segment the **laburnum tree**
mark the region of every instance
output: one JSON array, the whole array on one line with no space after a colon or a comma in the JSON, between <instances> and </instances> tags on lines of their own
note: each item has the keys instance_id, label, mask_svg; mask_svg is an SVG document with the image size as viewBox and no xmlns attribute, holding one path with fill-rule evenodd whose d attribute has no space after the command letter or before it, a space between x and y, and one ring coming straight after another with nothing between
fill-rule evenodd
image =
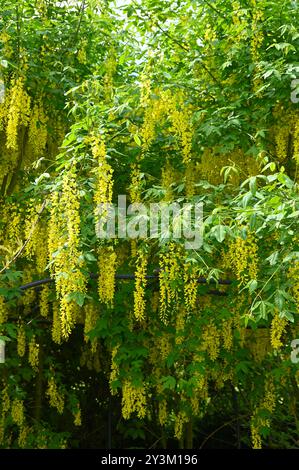
<instances>
[{"instance_id":1,"label":"laburnum tree","mask_svg":"<svg viewBox=\"0 0 299 470\"><path fill-rule=\"evenodd\" d=\"M298 217L299 113L296 86L298 77L299 13L296 1L245 0L181 1L156 0L108 1L0 0L0 193L0 339L5 345L6 360L0 366L0 447L5 448L153 447L173 448L211 447L298 448L298 358L290 346L299 336L299 258ZM184 237L174 240L161 229L157 237L100 239L96 230L104 215L98 209L107 203L117 205L119 195L126 195L129 203L203 203L202 246L187 250Z\"/></svg>"}]
</instances>

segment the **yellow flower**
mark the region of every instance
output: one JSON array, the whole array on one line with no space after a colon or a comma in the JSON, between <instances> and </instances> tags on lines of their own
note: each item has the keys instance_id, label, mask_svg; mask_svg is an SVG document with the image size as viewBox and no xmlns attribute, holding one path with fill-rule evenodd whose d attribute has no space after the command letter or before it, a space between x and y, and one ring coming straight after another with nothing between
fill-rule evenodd
<instances>
[{"instance_id":1,"label":"yellow flower","mask_svg":"<svg viewBox=\"0 0 299 470\"><path fill-rule=\"evenodd\" d=\"M21 427L25 419L24 414L24 406L23 401L18 399L14 399L12 403L11 410L11 416L13 421L20 427Z\"/></svg>"},{"instance_id":2,"label":"yellow flower","mask_svg":"<svg viewBox=\"0 0 299 470\"><path fill-rule=\"evenodd\" d=\"M282 343L281 339L285 331L287 324L288 323L286 318L281 318L278 313L279 312L276 312L273 317L271 324L271 344L274 350L278 350L279 349L283 346L283 341Z\"/></svg>"},{"instance_id":3,"label":"yellow flower","mask_svg":"<svg viewBox=\"0 0 299 470\"><path fill-rule=\"evenodd\" d=\"M231 244L229 250L227 254L227 258L226 263L231 266L237 278L240 282L240 285L244 285L250 280L256 280L258 273L258 258L257 254L258 248L254 235L249 232L247 235L246 240L238 236Z\"/></svg>"},{"instance_id":4,"label":"yellow flower","mask_svg":"<svg viewBox=\"0 0 299 470\"><path fill-rule=\"evenodd\" d=\"M27 126L29 120L30 112L30 98L25 90L24 85L24 79L20 77L20 78L14 80L13 83L10 95L10 100L8 113L7 120L7 126L6 130L7 140L6 145L8 149L12 149L17 150L18 146L18 135L19 125Z\"/></svg>"},{"instance_id":5,"label":"yellow flower","mask_svg":"<svg viewBox=\"0 0 299 470\"><path fill-rule=\"evenodd\" d=\"M25 355L26 345L26 337L24 325L23 323L19 323L18 325L17 332L17 352L20 357L22 357Z\"/></svg>"},{"instance_id":6,"label":"yellow flower","mask_svg":"<svg viewBox=\"0 0 299 470\"><path fill-rule=\"evenodd\" d=\"M219 354L220 350L220 335L213 321L214 320L211 320L208 325L207 325L203 328L202 339L202 349L207 352L211 360L216 360Z\"/></svg>"},{"instance_id":7,"label":"yellow flower","mask_svg":"<svg viewBox=\"0 0 299 470\"><path fill-rule=\"evenodd\" d=\"M81 426L82 424L81 415L81 411L79 403L76 411L74 414L74 425L77 426Z\"/></svg>"},{"instance_id":8,"label":"yellow flower","mask_svg":"<svg viewBox=\"0 0 299 470\"><path fill-rule=\"evenodd\" d=\"M133 386L129 380L127 380L123 383L122 390L122 414L124 419L129 419L132 413L136 412L139 419L145 418L146 412L146 402L145 387L143 386L139 387Z\"/></svg>"},{"instance_id":9,"label":"yellow flower","mask_svg":"<svg viewBox=\"0 0 299 470\"><path fill-rule=\"evenodd\" d=\"M59 414L62 414L64 409L64 396L61 391L60 392L55 381L54 377L53 376L49 379L48 383L48 387L46 393L46 394L49 398L49 402L52 407L56 408Z\"/></svg>"},{"instance_id":10,"label":"yellow flower","mask_svg":"<svg viewBox=\"0 0 299 470\"><path fill-rule=\"evenodd\" d=\"M8 317L8 313L7 308L5 303L5 299L1 294L0 297L0 325L6 322Z\"/></svg>"},{"instance_id":11,"label":"yellow flower","mask_svg":"<svg viewBox=\"0 0 299 470\"><path fill-rule=\"evenodd\" d=\"M175 436L178 440L182 438L184 427L186 423L188 423L189 420L185 412L179 412L175 418L175 423L174 434Z\"/></svg>"},{"instance_id":12,"label":"yellow flower","mask_svg":"<svg viewBox=\"0 0 299 470\"><path fill-rule=\"evenodd\" d=\"M35 372L36 371L38 370L39 358L39 345L40 344L36 343L36 339L35 336L33 336L29 343L29 354L28 359L29 363Z\"/></svg>"},{"instance_id":13,"label":"yellow flower","mask_svg":"<svg viewBox=\"0 0 299 470\"><path fill-rule=\"evenodd\" d=\"M135 318L139 321L144 320L145 316L145 312L146 304L145 297L146 279L147 259L143 253L139 252L139 254L136 265L135 280L134 303L134 312Z\"/></svg>"},{"instance_id":14,"label":"yellow flower","mask_svg":"<svg viewBox=\"0 0 299 470\"><path fill-rule=\"evenodd\" d=\"M99 247L98 256L98 267L99 271L98 286L98 291L100 300L106 304L112 306L114 297L115 285L116 258L115 252L112 246L108 247Z\"/></svg>"}]
</instances>

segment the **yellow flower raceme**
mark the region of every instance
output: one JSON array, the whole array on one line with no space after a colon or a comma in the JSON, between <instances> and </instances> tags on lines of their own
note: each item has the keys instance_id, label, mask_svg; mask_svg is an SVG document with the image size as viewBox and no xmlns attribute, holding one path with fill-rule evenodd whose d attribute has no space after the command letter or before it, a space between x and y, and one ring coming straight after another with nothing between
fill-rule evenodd
<instances>
[{"instance_id":1,"label":"yellow flower raceme","mask_svg":"<svg viewBox=\"0 0 299 470\"><path fill-rule=\"evenodd\" d=\"M94 196L94 201L96 205L95 214L95 220L96 226L106 221L108 213L107 210L107 204L111 204L112 200L113 182L113 170L107 160L106 149L105 143L102 137L98 136L92 136L89 140L91 141L92 155L97 163L96 172L96 186Z\"/></svg>"},{"instance_id":2,"label":"yellow flower raceme","mask_svg":"<svg viewBox=\"0 0 299 470\"><path fill-rule=\"evenodd\" d=\"M296 304L297 310L298 313L299 311L299 261L294 261L293 265L289 268L287 275L288 279L292 280L292 285L291 290Z\"/></svg>"},{"instance_id":3,"label":"yellow flower raceme","mask_svg":"<svg viewBox=\"0 0 299 470\"><path fill-rule=\"evenodd\" d=\"M20 427L21 427L25 419L24 412L24 406L23 401L18 399L14 399L11 406L11 416L13 421Z\"/></svg>"},{"instance_id":4,"label":"yellow flower raceme","mask_svg":"<svg viewBox=\"0 0 299 470\"><path fill-rule=\"evenodd\" d=\"M134 303L134 312L136 320L140 321L144 320L145 316L146 301L145 300L145 290L147 282L146 279L147 260L145 255L140 252L137 261L136 265L135 280Z\"/></svg>"},{"instance_id":5,"label":"yellow flower raceme","mask_svg":"<svg viewBox=\"0 0 299 470\"><path fill-rule=\"evenodd\" d=\"M141 198L142 182L140 174L140 165L136 164L132 164L131 167L131 181L129 190L130 198L131 203L137 203L141 202Z\"/></svg>"},{"instance_id":6,"label":"yellow flower raceme","mask_svg":"<svg viewBox=\"0 0 299 470\"><path fill-rule=\"evenodd\" d=\"M251 432L252 448L255 449L262 449L262 443L261 436L258 430L254 424L253 422L251 425Z\"/></svg>"},{"instance_id":7,"label":"yellow flower raceme","mask_svg":"<svg viewBox=\"0 0 299 470\"><path fill-rule=\"evenodd\" d=\"M76 426L80 426L82 425L81 412L80 406L79 403L76 411L74 414L74 425Z\"/></svg>"},{"instance_id":8,"label":"yellow flower raceme","mask_svg":"<svg viewBox=\"0 0 299 470\"><path fill-rule=\"evenodd\" d=\"M30 147L31 159L36 157L38 158L42 157L46 147L48 135L47 127L47 123L48 119L43 108L41 100L39 102L35 103L31 112L29 124L28 137L28 142Z\"/></svg>"},{"instance_id":9,"label":"yellow flower raceme","mask_svg":"<svg viewBox=\"0 0 299 470\"><path fill-rule=\"evenodd\" d=\"M50 289L48 285L46 285L42 287L40 294L39 302L40 314L42 317L47 318L49 314L49 303L48 296L49 298Z\"/></svg>"},{"instance_id":10,"label":"yellow flower raceme","mask_svg":"<svg viewBox=\"0 0 299 470\"><path fill-rule=\"evenodd\" d=\"M112 385L115 380L117 380L119 373L119 368L115 361L115 358L117 354L119 347L119 345L118 345L112 349L111 358L111 368L109 381L110 387L110 391L112 395L115 395L116 394L116 390L114 389Z\"/></svg>"},{"instance_id":11,"label":"yellow flower raceme","mask_svg":"<svg viewBox=\"0 0 299 470\"><path fill-rule=\"evenodd\" d=\"M258 248L254 236L248 232L246 240L238 236L231 244L227 256L226 263L226 267L231 267L236 275L238 280L240 281L240 285L246 284L249 280L253 280L257 279L258 271L258 255L257 257Z\"/></svg>"},{"instance_id":12,"label":"yellow flower raceme","mask_svg":"<svg viewBox=\"0 0 299 470\"><path fill-rule=\"evenodd\" d=\"M20 428L18 438L18 446L21 448L26 448L27 442L28 437L32 430L29 426L25 425L22 425Z\"/></svg>"},{"instance_id":13,"label":"yellow flower raceme","mask_svg":"<svg viewBox=\"0 0 299 470\"><path fill-rule=\"evenodd\" d=\"M103 79L104 95L106 102L110 102L113 97L114 92L113 85L113 78L115 74L117 66L115 52L114 48L110 49L109 53L104 65L105 67L105 74Z\"/></svg>"},{"instance_id":14,"label":"yellow flower raceme","mask_svg":"<svg viewBox=\"0 0 299 470\"><path fill-rule=\"evenodd\" d=\"M222 327L221 331L222 337L222 343L225 350L229 351L232 349L233 345L233 318L230 318L222 320Z\"/></svg>"},{"instance_id":15,"label":"yellow flower raceme","mask_svg":"<svg viewBox=\"0 0 299 470\"><path fill-rule=\"evenodd\" d=\"M49 402L52 407L57 409L58 413L62 415L64 408L64 397L63 393L59 390L55 381L54 377L51 377L48 382L48 387L46 393L49 398Z\"/></svg>"},{"instance_id":16,"label":"yellow flower raceme","mask_svg":"<svg viewBox=\"0 0 299 470\"><path fill-rule=\"evenodd\" d=\"M186 413L184 412L179 412L176 417L175 420L174 434L177 439L181 439L181 437L182 437L185 424L188 423L189 419Z\"/></svg>"},{"instance_id":17,"label":"yellow flower raceme","mask_svg":"<svg viewBox=\"0 0 299 470\"><path fill-rule=\"evenodd\" d=\"M20 357L22 357L25 355L26 347L26 335L24 325L23 323L19 323L18 325L17 332L17 352Z\"/></svg>"},{"instance_id":18,"label":"yellow flower raceme","mask_svg":"<svg viewBox=\"0 0 299 470\"><path fill-rule=\"evenodd\" d=\"M184 266L184 295L186 308L189 310L193 310L195 308L196 304L197 297L198 279L198 270L195 266L191 266L186 263Z\"/></svg>"},{"instance_id":19,"label":"yellow flower raceme","mask_svg":"<svg viewBox=\"0 0 299 470\"><path fill-rule=\"evenodd\" d=\"M271 344L274 350L276 350L280 349L283 345L283 343L281 339L286 329L287 324L288 322L286 318L281 318L278 313L279 312L275 312L271 324Z\"/></svg>"},{"instance_id":20,"label":"yellow flower raceme","mask_svg":"<svg viewBox=\"0 0 299 470\"><path fill-rule=\"evenodd\" d=\"M25 90L24 83L24 79L20 77L20 78L14 80L10 94L10 100L8 113L7 120L7 125L6 130L7 140L6 145L8 149L12 149L17 150L18 146L18 131L20 126L27 126L28 124L30 113L30 98Z\"/></svg>"},{"instance_id":21,"label":"yellow flower raceme","mask_svg":"<svg viewBox=\"0 0 299 470\"><path fill-rule=\"evenodd\" d=\"M108 247L104 246L99 248L98 257L99 278L98 279L98 289L99 297L101 301L108 305L112 305L113 303L115 287L116 256L113 246Z\"/></svg>"},{"instance_id":22,"label":"yellow flower raceme","mask_svg":"<svg viewBox=\"0 0 299 470\"><path fill-rule=\"evenodd\" d=\"M178 295L177 289L174 286L175 281L177 280L177 275L180 269L180 252L178 247L176 247L174 243L170 243L168 251L160 254L159 266L160 270L159 273L160 295L160 314L161 320L165 323L167 323L167 313L172 305L174 304L177 299Z\"/></svg>"},{"instance_id":23,"label":"yellow flower raceme","mask_svg":"<svg viewBox=\"0 0 299 470\"><path fill-rule=\"evenodd\" d=\"M145 387L143 386L139 387L133 386L129 380L127 380L123 383L122 390L122 414L124 419L129 419L132 413L136 412L137 416L141 419L145 417L146 413L146 400Z\"/></svg>"},{"instance_id":24,"label":"yellow flower raceme","mask_svg":"<svg viewBox=\"0 0 299 470\"><path fill-rule=\"evenodd\" d=\"M205 326L203 330L202 337L202 349L206 351L207 351L208 354L211 360L216 360L219 354L220 350L220 335L213 321L214 320L211 320L208 325Z\"/></svg>"},{"instance_id":25,"label":"yellow flower raceme","mask_svg":"<svg viewBox=\"0 0 299 470\"><path fill-rule=\"evenodd\" d=\"M38 343L36 343L36 338L37 337L33 336L29 343L29 354L28 359L29 363L35 372L36 371L38 370L39 358L39 348L40 348Z\"/></svg>"},{"instance_id":26,"label":"yellow flower raceme","mask_svg":"<svg viewBox=\"0 0 299 470\"><path fill-rule=\"evenodd\" d=\"M159 408L158 412L159 422L161 426L164 426L166 424L168 415L167 414L167 401L165 400L160 400L159 403Z\"/></svg>"},{"instance_id":27,"label":"yellow flower raceme","mask_svg":"<svg viewBox=\"0 0 299 470\"><path fill-rule=\"evenodd\" d=\"M5 299L1 294L0 296L0 325L6 322L8 318L8 313L5 301Z\"/></svg>"},{"instance_id":28,"label":"yellow flower raceme","mask_svg":"<svg viewBox=\"0 0 299 470\"><path fill-rule=\"evenodd\" d=\"M83 260L82 253L80 249L80 197L77 185L76 176L76 167L74 165L64 173L62 183L62 193L60 199L58 194L52 195L52 204L49 231L49 249L52 265L50 269L52 274L55 278L57 296L60 300L60 316L62 332L63 337L68 338L75 323L78 309L77 304L72 296L78 293L85 294L87 281L82 271L83 265ZM53 227L50 226L53 221Z\"/></svg>"}]
</instances>

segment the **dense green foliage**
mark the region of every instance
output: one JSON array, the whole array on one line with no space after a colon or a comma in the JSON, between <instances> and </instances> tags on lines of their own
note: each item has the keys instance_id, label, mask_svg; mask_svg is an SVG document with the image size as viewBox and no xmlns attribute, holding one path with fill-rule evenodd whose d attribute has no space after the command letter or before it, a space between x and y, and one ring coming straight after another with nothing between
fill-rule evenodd
<instances>
[{"instance_id":1,"label":"dense green foliage","mask_svg":"<svg viewBox=\"0 0 299 470\"><path fill-rule=\"evenodd\" d=\"M298 448L298 363L291 358L291 341L298 338L299 280L298 214L299 114L294 80L299 76L299 11L295 1L243 0L180 1L150 0L119 2L93 0L78 2L0 0L0 71L6 92L0 107L1 240L0 245L0 338L6 343L6 361L1 366L0 444L3 448L112 447L243 447ZM100 240L97 236L99 203L118 203L118 195L127 195L128 203L203 203L202 246L187 251L183 237L173 242L163 230L157 238ZM29 282L49 278L50 282L20 290Z\"/></svg>"}]
</instances>

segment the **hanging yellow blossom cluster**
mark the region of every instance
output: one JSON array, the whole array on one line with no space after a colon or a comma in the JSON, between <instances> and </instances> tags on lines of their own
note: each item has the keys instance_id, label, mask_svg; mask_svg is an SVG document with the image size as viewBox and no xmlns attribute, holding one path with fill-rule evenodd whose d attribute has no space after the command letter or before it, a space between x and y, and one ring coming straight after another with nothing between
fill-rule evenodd
<instances>
[{"instance_id":1,"label":"hanging yellow blossom cluster","mask_svg":"<svg viewBox=\"0 0 299 470\"><path fill-rule=\"evenodd\" d=\"M155 96L151 99L151 90L149 81L145 82L143 77L143 83L146 83L141 96L142 105L144 109L144 115L143 124L140 130L140 135L142 139L142 151L143 155L148 150L154 139L156 134L156 126L160 123L163 116L168 117L170 124L169 131L173 133L179 139L182 149L183 163L186 164L190 161L191 157L192 140L193 134L190 108L185 103L185 98L182 93L172 94L170 90L163 91L159 90L154 90Z\"/></svg>"},{"instance_id":2,"label":"hanging yellow blossom cluster","mask_svg":"<svg viewBox=\"0 0 299 470\"><path fill-rule=\"evenodd\" d=\"M25 419L24 412L24 406L23 401L18 399L14 399L11 406L11 416L13 421L20 427L21 427Z\"/></svg>"},{"instance_id":3,"label":"hanging yellow blossom cluster","mask_svg":"<svg viewBox=\"0 0 299 470\"><path fill-rule=\"evenodd\" d=\"M233 346L233 318L222 319L222 325L221 332L223 348L228 351L231 351Z\"/></svg>"},{"instance_id":4,"label":"hanging yellow blossom cluster","mask_svg":"<svg viewBox=\"0 0 299 470\"><path fill-rule=\"evenodd\" d=\"M138 164L132 164L131 167L131 180L129 190L130 199L131 203L137 203L141 202L141 199L142 183L140 165Z\"/></svg>"},{"instance_id":5,"label":"hanging yellow blossom cluster","mask_svg":"<svg viewBox=\"0 0 299 470\"><path fill-rule=\"evenodd\" d=\"M42 287L40 294L39 301L40 315L45 318L47 318L49 314L49 299L50 289L48 285L46 285Z\"/></svg>"},{"instance_id":6,"label":"hanging yellow blossom cluster","mask_svg":"<svg viewBox=\"0 0 299 470\"><path fill-rule=\"evenodd\" d=\"M62 392L58 389L57 385L53 376L49 379L48 383L48 387L46 393L49 398L49 402L52 407L57 409L58 413L62 415L64 408L64 396Z\"/></svg>"},{"instance_id":7,"label":"hanging yellow blossom cluster","mask_svg":"<svg viewBox=\"0 0 299 470\"><path fill-rule=\"evenodd\" d=\"M177 313L176 318L176 323L175 328L176 326L176 332L175 343L178 344L182 344L184 340L184 332L187 314L185 306L180 307L179 305L176 309Z\"/></svg>"},{"instance_id":8,"label":"hanging yellow blossom cluster","mask_svg":"<svg viewBox=\"0 0 299 470\"><path fill-rule=\"evenodd\" d=\"M50 268L55 280L57 296L60 300L60 314L62 333L63 338L68 338L75 323L78 306L71 296L77 293L85 294L86 290L86 279L82 271L83 261L80 245L80 198L76 180L76 168L73 164L70 169L64 173L62 184L62 193L60 199L57 193L52 196L51 214L49 228L49 246L50 260L52 264Z\"/></svg>"},{"instance_id":9,"label":"hanging yellow blossom cluster","mask_svg":"<svg viewBox=\"0 0 299 470\"><path fill-rule=\"evenodd\" d=\"M117 66L115 51L112 47L109 52L108 56L105 62L105 74L103 79L104 97L107 102L109 102L113 97L113 78L115 74Z\"/></svg>"},{"instance_id":10,"label":"hanging yellow blossom cluster","mask_svg":"<svg viewBox=\"0 0 299 470\"><path fill-rule=\"evenodd\" d=\"M99 317L99 312L97 307L91 302L89 302L84 305L85 320L84 323L84 339L86 342L90 341L89 337L87 336L89 332L95 328L97 320ZM96 339L95 338L92 342L92 346L95 346Z\"/></svg>"},{"instance_id":11,"label":"hanging yellow blossom cluster","mask_svg":"<svg viewBox=\"0 0 299 470\"><path fill-rule=\"evenodd\" d=\"M183 95L177 95L176 98L172 97L171 104L170 113L170 117L172 124L172 129L177 137L180 139L182 150L183 162L186 166L190 162L191 158L192 140L193 135L193 131L191 121L191 111L188 106L184 105L184 99Z\"/></svg>"},{"instance_id":12,"label":"hanging yellow blossom cluster","mask_svg":"<svg viewBox=\"0 0 299 470\"><path fill-rule=\"evenodd\" d=\"M262 22L264 17L263 12L261 6L257 4L257 0L251 0L252 10L252 18L251 29L252 33L250 47L251 45L251 55L253 63L257 64L261 60L260 56L260 52L262 44L264 39L262 29ZM262 86L262 81L255 75L253 81L254 91L256 91Z\"/></svg>"},{"instance_id":13,"label":"hanging yellow blossom cluster","mask_svg":"<svg viewBox=\"0 0 299 470\"><path fill-rule=\"evenodd\" d=\"M296 163L297 169L297 177L298 175L299 155L299 117L297 113L294 118L294 122L293 141L293 157Z\"/></svg>"},{"instance_id":14,"label":"hanging yellow blossom cluster","mask_svg":"<svg viewBox=\"0 0 299 470\"><path fill-rule=\"evenodd\" d=\"M81 410L80 406L78 403L77 408L74 414L74 425L76 426L80 426L82 425Z\"/></svg>"},{"instance_id":15,"label":"hanging yellow blossom cluster","mask_svg":"<svg viewBox=\"0 0 299 470\"><path fill-rule=\"evenodd\" d=\"M24 325L23 323L19 322L17 330L17 352L19 356L19 357L23 357L25 355L26 347L26 335Z\"/></svg>"},{"instance_id":16,"label":"hanging yellow blossom cluster","mask_svg":"<svg viewBox=\"0 0 299 470\"><path fill-rule=\"evenodd\" d=\"M159 265L160 301L160 314L161 320L165 323L167 323L167 317L168 312L171 307L175 302L177 300L178 292L175 284L177 280L177 276L180 269L179 262L180 264L180 253L179 248L172 241L169 245L168 250L164 253L160 253Z\"/></svg>"},{"instance_id":17,"label":"hanging yellow blossom cluster","mask_svg":"<svg viewBox=\"0 0 299 470\"><path fill-rule=\"evenodd\" d=\"M141 419L145 417L146 413L146 400L145 387L143 386L138 387L133 385L128 379L122 384L122 414L124 419L129 419L132 413L136 412L137 416Z\"/></svg>"},{"instance_id":18,"label":"hanging yellow blossom cluster","mask_svg":"<svg viewBox=\"0 0 299 470\"><path fill-rule=\"evenodd\" d=\"M262 447L262 441L260 433L258 428L256 424L255 423L255 415L253 415L250 427L251 429L251 434L252 448L255 449L261 449Z\"/></svg>"},{"instance_id":19,"label":"hanging yellow blossom cluster","mask_svg":"<svg viewBox=\"0 0 299 470\"><path fill-rule=\"evenodd\" d=\"M30 117L30 120L28 134L28 141L30 152L29 152L31 161L34 158L38 157L38 158L42 157L46 147L48 135L47 127L47 123L48 119L43 108L41 99L34 104Z\"/></svg>"},{"instance_id":20,"label":"hanging yellow blossom cluster","mask_svg":"<svg viewBox=\"0 0 299 470\"><path fill-rule=\"evenodd\" d=\"M201 346L202 350L207 351L208 354L211 360L214 361L216 360L219 354L220 350L220 334L212 319L205 327L204 325L202 336L202 344Z\"/></svg>"},{"instance_id":21,"label":"hanging yellow blossom cluster","mask_svg":"<svg viewBox=\"0 0 299 470\"><path fill-rule=\"evenodd\" d=\"M271 344L274 350L278 350L283 346L282 337L285 332L288 322L286 318L284 318L280 317L278 312L276 311L273 317L271 324Z\"/></svg>"},{"instance_id":22,"label":"hanging yellow blossom cluster","mask_svg":"<svg viewBox=\"0 0 299 470\"><path fill-rule=\"evenodd\" d=\"M33 336L30 341L29 344L29 348L28 361L31 366L35 372L37 372L39 363L39 351L40 347L38 343L36 342L36 338L37 337Z\"/></svg>"},{"instance_id":23,"label":"hanging yellow blossom cluster","mask_svg":"<svg viewBox=\"0 0 299 470\"><path fill-rule=\"evenodd\" d=\"M298 313L299 311L299 261L294 261L293 265L289 268L287 275L287 277L291 280L292 284L292 294L294 298L296 305Z\"/></svg>"},{"instance_id":24,"label":"hanging yellow blossom cluster","mask_svg":"<svg viewBox=\"0 0 299 470\"><path fill-rule=\"evenodd\" d=\"M7 125L6 130L7 140L6 145L8 149L12 149L17 150L18 146L18 131L20 126L27 126L29 121L30 113L30 98L25 89L24 84L24 80L21 76L12 82L12 87L10 91L9 98L10 99L7 117Z\"/></svg>"},{"instance_id":25,"label":"hanging yellow blossom cluster","mask_svg":"<svg viewBox=\"0 0 299 470\"><path fill-rule=\"evenodd\" d=\"M1 395L1 409L0 430L0 444L4 445L4 439L6 438L5 431L5 427L6 415L10 409L11 405L8 388L6 384L5 384L2 390Z\"/></svg>"},{"instance_id":26,"label":"hanging yellow blossom cluster","mask_svg":"<svg viewBox=\"0 0 299 470\"><path fill-rule=\"evenodd\" d=\"M144 114L143 124L140 130L140 135L142 139L142 151L143 155L150 147L156 135L156 126L160 121L165 112L165 102L158 98L154 98L156 99L151 100L149 104L145 107Z\"/></svg>"},{"instance_id":27,"label":"hanging yellow blossom cluster","mask_svg":"<svg viewBox=\"0 0 299 470\"><path fill-rule=\"evenodd\" d=\"M0 325L6 322L8 317L8 313L5 301L5 299L1 294L0 296Z\"/></svg>"},{"instance_id":28,"label":"hanging yellow blossom cluster","mask_svg":"<svg viewBox=\"0 0 299 470\"><path fill-rule=\"evenodd\" d=\"M98 251L98 267L99 271L98 286L98 291L100 300L106 304L112 306L114 297L115 287L116 258L116 254L114 250L113 246L101 246Z\"/></svg>"},{"instance_id":29,"label":"hanging yellow blossom cluster","mask_svg":"<svg viewBox=\"0 0 299 470\"><path fill-rule=\"evenodd\" d=\"M255 410L251 420L251 433L252 445L254 449L262 449L262 444L260 432L261 428L266 427L270 428L270 419L262 416L259 412L261 410L266 410L272 414L274 410L276 405L276 395L275 386L272 378L267 378L265 384L265 388L264 397L259 406Z\"/></svg>"},{"instance_id":30,"label":"hanging yellow blossom cluster","mask_svg":"<svg viewBox=\"0 0 299 470\"><path fill-rule=\"evenodd\" d=\"M263 42L263 34L260 27L262 23L263 19L263 12L259 6L257 6L257 0L251 0L252 10L252 23L251 27L252 29L251 50L252 60L257 63L260 59L259 51Z\"/></svg>"},{"instance_id":31,"label":"hanging yellow blossom cluster","mask_svg":"<svg viewBox=\"0 0 299 470\"><path fill-rule=\"evenodd\" d=\"M239 1L233 1L231 2L232 10L232 18L234 27L232 28L233 34L233 41L234 45L241 43L241 42L247 34L246 27L247 29L248 25L246 14L246 9L242 9Z\"/></svg>"},{"instance_id":32,"label":"hanging yellow blossom cluster","mask_svg":"<svg viewBox=\"0 0 299 470\"><path fill-rule=\"evenodd\" d=\"M191 311L195 308L196 304L197 297L198 279L198 268L195 266L191 266L187 263L185 263L184 268L184 296L186 308Z\"/></svg>"},{"instance_id":33,"label":"hanging yellow blossom cluster","mask_svg":"<svg viewBox=\"0 0 299 470\"><path fill-rule=\"evenodd\" d=\"M94 196L95 207L95 221L96 225L103 221L106 222L107 212L107 204L110 204L112 201L113 181L112 174L113 176L113 170L107 160L106 148L105 143L103 138L99 136L93 136L89 139L91 143L92 154L97 164L96 171L96 184Z\"/></svg>"},{"instance_id":34,"label":"hanging yellow blossom cluster","mask_svg":"<svg viewBox=\"0 0 299 470\"><path fill-rule=\"evenodd\" d=\"M119 369L118 365L115 360L115 358L118 352L119 346L119 344L112 349L111 356L111 368L109 381L110 389L111 394L114 395L116 394L116 390L113 387L113 382L117 380L118 378L119 373Z\"/></svg>"},{"instance_id":35,"label":"hanging yellow blossom cluster","mask_svg":"<svg viewBox=\"0 0 299 470\"><path fill-rule=\"evenodd\" d=\"M160 425L163 426L166 424L168 415L167 412L167 402L164 398L163 400L159 400L158 409L158 416Z\"/></svg>"},{"instance_id":36,"label":"hanging yellow blossom cluster","mask_svg":"<svg viewBox=\"0 0 299 470\"><path fill-rule=\"evenodd\" d=\"M186 164L185 171L184 179L185 189L185 194L187 198L191 198L195 194L196 190L196 186L195 185L199 178L199 165L191 160Z\"/></svg>"},{"instance_id":37,"label":"hanging yellow blossom cluster","mask_svg":"<svg viewBox=\"0 0 299 470\"><path fill-rule=\"evenodd\" d=\"M86 51L87 45L88 43L86 39L82 39L81 42L80 47L77 53L77 57L80 64L86 64L87 58Z\"/></svg>"},{"instance_id":38,"label":"hanging yellow blossom cluster","mask_svg":"<svg viewBox=\"0 0 299 470\"><path fill-rule=\"evenodd\" d=\"M18 446L21 448L26 448L27 441L29 434L33 431L31 430L33 429L28 426L23 424L20 428L18 438Z\"/></svg>"},{"instance_id":39,"label":"hanging yellow blossom cluster","mask_svg":"<svg viewBox=\"0 0 299 470\"><path fill-rule=\"evenodd\" d=\"M135 280L134 303L134 314L137 321L141 321L145 319L145 310L146 306L145 295L145 290L147 282L146 280L147 260L145 254L140 251L137 260L136 265Z\"/></svg>"},{"instance_id":40,"label":"hanging yellow blossom cluster","mask_svg":"<svg viewBox=\"0 0 299 470\"><path fill-rule=\"evenodd\" d=\"M258 247L254 235L248 231L246 239L239 236L230 244L229 250L224 261L224 268L232 269L240 283L240 285L244 285L250 280L257 279L258 271L258 255L257 257Z\"/></svg>"},{"instance_id":41,"label":"hanging yellow blossom cluster","mask_svg":"<svg viewBox=\"0 0 299 470\"><path fill-rule=\"evenodd\" d=\"M189 421L189 419L186 413L187 412L181 411L175 416L174 434L175 436L178 440L182 438L184 427Z\"/></svg>"},{"instance_id":42,"label":"hanging yellow blossom cluster","mask_svg":"<svg viewBox=\"0 0 299 470\"><path fill-rule=\"evenodd\" d=\"M58 191L54 191L50 197L50 216L49 225L48 242L49 264L49 269L53 277L58 270L56 268L58 263L62 265L59 258L61 257L60 252L63 248L65 244L67 239L66 234L64 228L64 223L63 212L60 206L60 195ZM52 259L52 254L56 253L55 254L55 259Z\"/></svg>"},{"instance_id":43,"label":"hanging yellow blossom cluster","mask_svg":"<svg viewBox=\"0 0 299 470\"><path fill-rule=\"evenodd\" d=\"M14 49L11 44L11 37L6 30L2 30L0 36L1 47L2 51L1 49L2 56L6 59L9 59L12 55L14 51Z\"/></svg>"},{"instance_id":44,"label":"hanging yellow blossom cluster","mask_svg":"<svg viewBox=\"0 0 299 470\"><path fill-rule=\"evenodd\" d=\"M177 173L171 164L169 158L167 158L165 164L162 168L161 183L162 188L165 190L165 194L163 200L166 202L171 201L173 198L173 194L172 185L176 182L178 178L178 174Z\"/></svg>"}]
</instances>

